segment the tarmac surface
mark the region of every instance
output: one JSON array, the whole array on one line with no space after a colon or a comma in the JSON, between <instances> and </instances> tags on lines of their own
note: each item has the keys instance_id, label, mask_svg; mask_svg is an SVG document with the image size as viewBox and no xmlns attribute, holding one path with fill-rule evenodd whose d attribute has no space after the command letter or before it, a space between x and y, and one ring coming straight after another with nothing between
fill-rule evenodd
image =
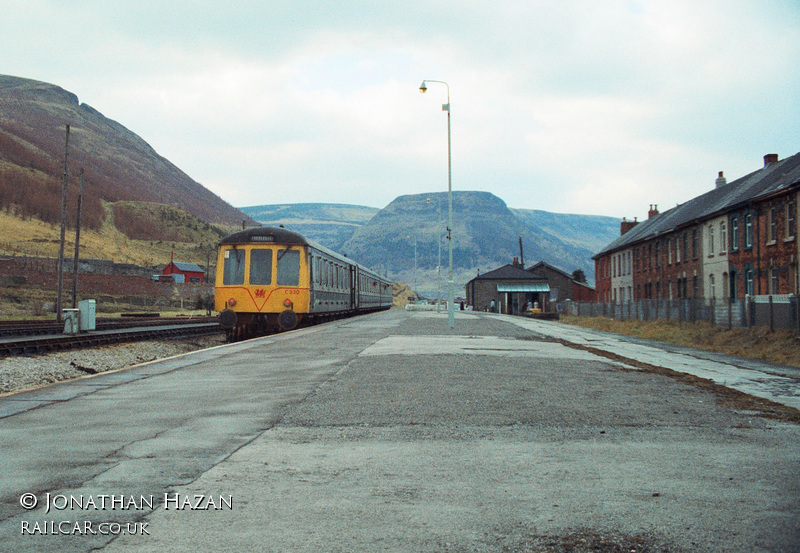
<instances>
[{"instance_id":1,"label":"tarmac surface","mask_svg":"<svg viewBox=\"0 0 800 553\"><path fill-rule=\"evenodd\" d=\"M758 411L721 404L719 390L643 369L644 364L697 374L793 408L799 396L800 376L796 370L656 345L554 323L488 314L457 313L455 330L447 328L446 313L390 311L193 353L116 372L0 398L0 548L15 551L326 551L489 552L536 551L783 552L800 550L800 424L763 417Z\"/></svg>"}]
</instances>

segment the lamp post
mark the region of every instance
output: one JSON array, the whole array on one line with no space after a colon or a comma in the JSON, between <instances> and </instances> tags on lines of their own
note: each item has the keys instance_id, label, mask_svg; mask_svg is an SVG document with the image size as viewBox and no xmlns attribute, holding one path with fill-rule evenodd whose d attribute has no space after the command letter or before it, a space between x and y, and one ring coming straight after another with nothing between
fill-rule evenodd
<instances>
[{"instance_id":1,"label":"lamp post","mask_svg":"<svg viewBox=\"0 0 800 553\"><path fill-rule=\"evenodd\" d=\"M417 292L416 290L418 285L417 282L417 274L418 270L417 259L417 236L415 233L414 238L414 289L413 289L415 297L417 297ZM408 236L408 240L412 237Z\"/></svg>"},{"instance_id":2,"label":"lamp post","mask_svg":"<svg viewBox=\"0 0 800 553\"><path fill-rule=\"evenodd\" d=\"M436 275L437 285L436 283L437 291L437 313L441 312L440 308L442 287L441 282L441 244L440 225L442 220L441 213L441 202L437 200L438 216L436 226L436 231L438 251L438 258L436 270L437 276ZM430 198L427 198L427 203L431 203Z\"/></svg>"},{"instance_id":3,"label":"lamp post","mask_svg":"<svg viewBox=\"0 0 800 553\"><path fill-rule=\"evenodd\" d=\"M442 105L442 111L447 111L447 135L448 157L448 221L447 234L449 254L448 291L448 325L450 329L454 328L454 305L455 297L454 292L453 269L453 243L452 239L453 221L452 186L451 155L451 114L450 105L449 86L445 81L431 80L424 80L418 89L424 94L427 90L427 83L437 83L445 85L447 92L447 103Z\"/></svg>"}]
</instances>

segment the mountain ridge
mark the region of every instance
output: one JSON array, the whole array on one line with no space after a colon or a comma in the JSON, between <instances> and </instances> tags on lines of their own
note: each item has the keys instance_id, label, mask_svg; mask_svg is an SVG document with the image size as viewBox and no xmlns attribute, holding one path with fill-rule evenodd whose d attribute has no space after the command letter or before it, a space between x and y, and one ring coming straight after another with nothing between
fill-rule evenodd
<instances>
[{"instance_id":1,"label":"mountain ridge","mask_svg":"<svg viewBox=\"0 0 800 553\"><path fill-rule=\"evenodd\" d=\"M281 224L391 277L406 282L417 281L422 288L437 288L448 264L447 223L447 193L438 193L400 195L381 210L349 204L279 204L244 207L240 208L262 224L273 226ZM453 195L454 221L454 278L459 286L475 275L501 266L520 256L519 239L523 240L523 252L527 267L539 261L545 261L569 273L581 268L590 282L594 280L594 266L591 255L619 234L619 222L617 218L595 215L561 214L538 210L509 208L504 200L489 192L479 191L455 191ZM327 220L325 214L345 207L352 217Z\"/></svg>"},{"instance_id":2,"label":"mountain ridge","mask_svg":"<svg viewBox=\"0 0 800 553\"><path fill-rule=\"evenodd\" d=\"M80 103L77 95L56 85L9 75L0 75L0 208L8 209L12 207L22 215L35 216L47 222L60 220L60 200L65 148L66 125L70 126L68 142L68 160L70 196L74 197L80 168L85 168L84 221L90 228L98 228L105 217L102 202L129 201L156 202L176 206L210 223L240 225L248 217L194 180L157 152L142 138L118 122L108 118L87 103Z\"/></svg>"}]
</instances>

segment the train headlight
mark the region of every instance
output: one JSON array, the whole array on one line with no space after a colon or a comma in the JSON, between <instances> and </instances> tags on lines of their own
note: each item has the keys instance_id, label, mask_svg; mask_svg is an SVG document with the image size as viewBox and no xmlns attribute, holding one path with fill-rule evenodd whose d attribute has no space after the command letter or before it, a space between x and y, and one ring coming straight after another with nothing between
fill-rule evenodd
<instances>
[{"instance_id":1,"label":"train headlight","mask_svg":"<svg viewBox=\"0 0 800 553\"><path fill-rule=\"evenodd\" d=\"M283 303L284 303L284 306L290 309L292 308L292 302L290 299L286 298Z\"/></svg>"},{"instance_id":2,"label":"train headlight","mask_svg":"<svg viewBox=\"0 0 800 553\"><path fill-rule=\"evenodd\" d=\"M236 301L235 298L230 298L227 303L231 306L235 306L236 305Z\"/></svg>"}]
</instances>

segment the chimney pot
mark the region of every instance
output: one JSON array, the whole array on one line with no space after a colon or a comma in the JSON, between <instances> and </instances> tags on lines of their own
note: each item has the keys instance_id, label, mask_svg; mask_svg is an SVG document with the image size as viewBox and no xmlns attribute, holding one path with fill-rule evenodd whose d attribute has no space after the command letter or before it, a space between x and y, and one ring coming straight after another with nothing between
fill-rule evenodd
<instances>
[{"instance_id":1,"label":"chimney pot","mask_svg":"<svg viewBox=\"0 0 800 553\"><path fill-rule=\"evenodd\" d=\"M634 218L634 221L628 221L627 218L623 218L620 227L620 235L623 235L629 231L638 224L638 220L637 222Z\"/></svg>"},{"instance_id":2,"label":"chimney pot","mask_svg":"<svg viewBox=\"0 0 800 553\"><path fill-rule=\"evenodd\" d=\"M727 184L727 180L726 179L723 175L723 171L719 171L718 177L715 182L715 188L719 188Z\"/></svg>"}]
</instances>

